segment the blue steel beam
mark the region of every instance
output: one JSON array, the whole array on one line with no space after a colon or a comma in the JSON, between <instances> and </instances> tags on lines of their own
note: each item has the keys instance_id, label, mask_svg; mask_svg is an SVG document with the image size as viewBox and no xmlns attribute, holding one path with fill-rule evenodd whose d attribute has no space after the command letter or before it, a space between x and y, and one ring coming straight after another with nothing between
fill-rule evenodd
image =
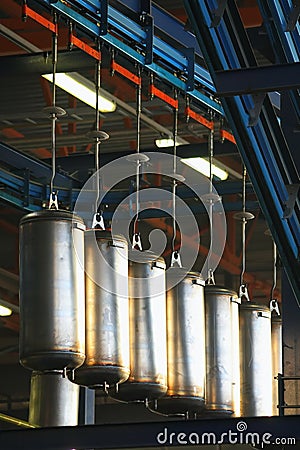
<instances>
[{"instance_id":1,"label":"blue steel beam","mask_svg":"<svg viewBox=\"0 0 300 450\"><path fill-rule=\"evenodd\" d=\"M67 156L58 156L56 160L58 166L62 168L65 172L71 173L80 170L86 171L87 173L94 168L95 163L93 154L75 154ZM200 156L201 157L207 157L208 154L207 143L198 143L196 144L181 145L177 147L177 156L181 158L187 158ZM220 142L214 142L214 156L230 156L239 154L238 153L236 145L228 141ZM127 151L122 152L117 152L101 153L101 164L104 165L117 159L126 156L134 152ZM173 148L164 148L162 152L172 155L173 153ZM143 150L147 152L158 150L157 148L151 148ZM50 159L45 161L50 164L51 160Z\"/></svg>"},{"instance_id":2,"label":"blue steel beam","mask_svg":"<svg viewBox=\"0 0 300 450\"><path fill-rule=\"evenodd\" d=\"M16 169L20 171L27 169L30 171L31 175L37 179L42 179L48 181L50 181L52 173L52 169L50 165L44 163L40 160L30 157L25 154L18 151L6 144L0 142L0 161L7 166L9 165L13 171ZM56 174L55 181L62 187L70 187L78 185L78 181L66 174L59 173L59 169Z\"/></svg>"},{"instance_id":3,"label":"blue steel beam","mask_svg":"<svg viewBox=\"0 0 300 450\"><path fill-rule=\"evenodd\" d=\"M241 95L249 93L279 91L300 88L300 63L294 63L292 64L285 64L257 67L219 71L215 72L215 84L218 96L228 96Z\"/></svg>"},{"instance_id":4,"label":"blue steel beam","mask_svg":"<svg viewBox=\"0 0 300 450\"><path fill-rule=\"evenodd\" d=\"M26 211L33 211L41 209L43 204L47 202L50 193L49 184L28 179L25 173L16 174L0 168L0 182L2 189L0 189L0 199ZM55 188L58 192L58 198L63 207L69 207L74 210L74 205L80 192L80 188L72 189L69 185L69 188L63 187L55 182ZM183 200L191 202L191 208L194 214L200 214L206 211L202 203L193 201L194 195L193 191L183 186L178 186L178 194ZM214 184L220 196L235 194L241 192L241 182L218 182ZM128 190L115 192L113 191L108 192L103 199L103 204L112 205L119 205L128 195ZM228 211L236 211L241 209L241 201L233 203L224 202L224 208ZM164 217L166 214L162 211L153 213L152 209L141 216L144 217ZM259 207L257 201L251 201L247 204L251 211L257 211ZM104 215L105 219L112 219L112 212L104 211ZM252 192L252 187L248 184L247 192ZM28 165L34 164L35 160L30 161L28 157ZM171 187L167 190L171 191Z\"/></svg>"},{"instance_id":5,"label":"blue steel beam","mask_svg":"<svg viewBox=\"0 0 300 450\"><path fill-rule=\"evenodd\" d=\"M155 27L158 31L162 32L171 39L179 45L184 46L188 48L194 48L196 55L202 58L202 54L199 46L194 34L193 34L185 29L185 24L184 24L168 13L163 9L154 3L151 3L151 15L153 16ZM119 0L118 3L119 5L123 5L138 15L140 14L140 0ZM94 1L95 5L97 0L96 0ZM208 75L211 81L209 73Z\"/></svg>"},{"instance_id":6,"label":"blue steel beam","mask_svg":"<svg viewBox=\"0 0 300 450\"><path fill-rule=\"evenodd\" d=\"M228 122L234 134L240 154L248 171L263 212L266 218L276 244L289 279L300 304L299 250L300 246L299 207L296 203L295 210L289 219L283 219L285 204L289 198L286 185L299 183L299 176L276 116L267 95L264 100L261 111L255 126L249 127L249 116L255 105L253 97L249 95L221 98ZM217 71L245 68L256 65L256 61L245 30L242 24L236 4L234 0L228 0L226 9L218 27L211 27L217 2L213 0L184 0L185 7L196 34L201 49L205 58L213 80Z\"/></svg>"}]
</instances>

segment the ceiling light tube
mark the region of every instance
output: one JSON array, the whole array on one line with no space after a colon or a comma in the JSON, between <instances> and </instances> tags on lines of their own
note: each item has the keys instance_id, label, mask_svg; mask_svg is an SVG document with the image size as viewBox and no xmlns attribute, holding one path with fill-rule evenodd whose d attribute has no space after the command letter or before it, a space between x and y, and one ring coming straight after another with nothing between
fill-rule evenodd
<instances>
[{"instance_id":1,"label":"ceiling light tube","mask_svg":"<svg viewBox=\"0 0 300 450\"><path fill-rule=\"evenodd\" d=\"M193 157L191 158L183 158L182 157L181 162L187 165L197 171L208 177L210 176L210 163L206 159L199 157ZM223 181L227 179L228 177L228 172L220 168L216 165L212 163L212 174L216 177Z\"/></svg>"},{"instance_id":2,"label":"ceiling light tube","mask_svg":"<svg viewBox=\"0 0 300 450\"><path fill-rule=\"evenodd\" d=\"M3 317L7 317L11 315L12 314L12 310L9 308L5 306L0 305L0 316Z\"/></svg>"},{"instance_id":3,"label":"ceiling light tube","mask_svg":"<svg viewBox=\"0 0 300 450\"><path fill-rule=\"evenodd\" d=\"M96 105L95 88L93 83L89 80L82 76L76 72L71 72L69 73L56 73L55 80L55 84L60 88L90 106L96 109ZM116 104L101 94L99 97L99 110L102 112L114 112L116 109ZM51 82L53 81L53 74L44 74L41 76Z\"/></svg>"},{"instance_id":4,"label":"ceiling light tube","mask_svg":"<svg viewBox=\"0 0 300 450\"><path fill-rule=\"evenodd\" d=\"M174 145L174 141L172 137L164 137L155 140L155 143L158 148L162 148L173 147ZM179 137L177 137L176 142L176 146L187 144L187 141Z\"/></svg>"}]
</instances>

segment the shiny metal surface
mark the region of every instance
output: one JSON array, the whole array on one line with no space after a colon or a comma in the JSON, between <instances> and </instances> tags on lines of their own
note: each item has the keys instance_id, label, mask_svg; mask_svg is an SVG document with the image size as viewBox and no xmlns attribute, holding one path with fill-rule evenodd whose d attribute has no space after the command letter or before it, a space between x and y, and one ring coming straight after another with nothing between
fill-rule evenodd
<instances>
[{"instance_id":1,"label":"shiny metal surface","mask_svg":"<svg viewBox=\"0 0 300 450\"><path fill-rule=\"evenodd\" d=\"M282 320L280 316L272 315L271 324L271 333L272 355L272 397L273 407L272 412L273 416L279 415L279 410L277 406L279 402L278 399L278 382L276 378L279 372L281 374L283 373L282 360Z\"/></svg>"},{"instance_id":2,"label":"shiny metal surface","mask_svg":"<svg viewBox=\"0 0 300 450\"><path fill-rule=\"evenodd\" d=\"M188 273L181 282L167 292L167 345L168 367L168 388L166 396L157 400L157 411L170 414L178 414L195 413L203 410L204 402L205 376L205 342L204 309L204 290L202 278L198 275L193 273ZM176 268L169 270L172 277L172 270L176 271L181 270Z\"/></svg>"},{"instance_id":3,"label":"shiny metal surface","mask_svg":"<svg viewBox=\"0 0 300 450\"><path fill-rule=\"evenodd\" d=\"M215 285L207 285L205 288L205 319L206 341L206 406L205 404L206 413L221 414L232 414L233 410L233 381L234 377L233 372L233 341L232 330L233 326L232 315L232 305L231 298L236 297L236 293Z\"/></svg>"},{"instance_id":4,"label":"shiny metal surface","mask_svg":"<svg viewBox=\"0 0 300 450\"><path fill-rule=\"evenodd\" d=\"M271 341L271 314L269 308L263 305L259 305L251 303L242 303L240 309L240 365L241 387L241 416L272 416L272 364Z\"/></svg>"},{"instance_id":5,"label":"shiny metal surface","mask_svg":"<svg viewBox=\"0 0 300 450\"><path fill-rule=\"evenodd\" d=\"M86 358L84 364L72 374L70 374L70 379L79 384L92 387L99 387L123 382L128 378L129 372L129 318L128 295L128 248L127 241L122 237L112 237L110 233L106 231L92 229L85 232L85 268L86 320Z\"/></svg>"},{"instance_id":6,"label":"shiny metal surface","mask_svg":"<svg viewBox=\"0 0 300 450\"><path fill-rule=\"evenodd\" d=\"M148 255L145 251L147 262L129 262L129 300L130 322L130 375L128 381L118 387L118 392L110 392L113 397L126 401L134 401L158 398L167 391L167 359L166 336L166 287L165 272L166 266L163 259Z\"/></svg>"},{"instance_id":7,"label":"shiny metal surface","mask_svg":"<svg viewBox=\"0 0 300 450\"><path fill-rule=\"evenodd\" d=\"M232 291L230 295L231 305L231 322L232 344L232 401L233 417L240 417L240 354L239 331L239 310L241 301L238 297L236 293Z\"/></svg>"},{"instance_id":8,"label":"shiny metal surface","mask_svg":"<svg viewBox=\"0 0 300 450\"><path fill-rule=\"evenodd\" d=\"M78 425L79 393L79 386L72 383L66 378L62 376L63 373L59 371L51 372L32 372L31 379L29 410L29 423L40 427L61 426L73 426Z\"/></svg>"},{"instance_id":9,"label":"shiny metal surface","mask_svg":"<svg viewBox=\"0 0 300 450\"><path fill-rule=\"evenodd\" d=\"M20 223L20 361L22 365L28 368L41 371L77 367L83 363L85 356L85 329L84 280L84 269L81 263L84 257L84 223L80 218L67 211L44 210L24 216Z\"/></svg>"}]
</instances>

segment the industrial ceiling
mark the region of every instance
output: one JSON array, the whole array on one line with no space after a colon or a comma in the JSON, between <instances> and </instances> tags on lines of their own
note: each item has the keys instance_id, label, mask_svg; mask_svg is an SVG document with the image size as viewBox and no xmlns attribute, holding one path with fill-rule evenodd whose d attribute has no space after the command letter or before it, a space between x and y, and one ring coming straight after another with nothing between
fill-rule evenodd
<instances>
[{"instance_id":1,"label":"industrial ceiling","mask_svg":"<svg viewBox=\"0 0 300 450\"><path fill-rule=\"evenodd\" d=\"M51 125L44 108L51 105L51 83L40 76L44 73L51 73L51 31L31 17L22 18L22 0L6 0L0 4L0 34L1 78L0 129L1 163L0 238L2 250L0 260L0 298L18 308L18 229L20 218L33 207L38 208L46 201L45 186L49 186L51 155ZM154 54L154 61L158 67L157 73L142 67L142 86L141 151L156 151L155 139L173 135L173 107L158 97L151 98L148 87L152 83L169 97L174 97L173 77L178 84L179 102L178 135L184 143L178 150L178 156L208 156L209 120L215 123L214 146L215 160L229 171L228 181L214 183L224 203L227 216L228 236L224 254L216 274L217 281L237 290L241 267L241 232L239 224L233 219L234 213L241 210L242 174L243 164L233 137L233 133L211 79L200 78L201 68L207 72L207 61L197 47L195 55L195 68L191 68L189 57L185 60L188 70L179 71L177 67L172 67L171 57L167 58L169 66L165 66L164 55ZM118 24L109 27L109 35L119 40L119 50L108 40L103 39L102 54L101 87L117 106L116 111L100 114L100 128L108 133L110 138L101 145L100 162L105 163L136 151L136 85L124 73L137 74L137 62L122 50L122 45L132 46L132 52L141 53L143 49L135 47L134 37L125 36L126 26ZM58 187L72 182L76 191L94 171L94 143L88 134L95 128L95 110L57 87L57 104L68 113L59 119L56 127L57 147ZM256 218L248 225L247 244L247 279L251 296L261 303L268 303L273 281L273 240L265 235L268 225L249 179L247 183L247 205ZM0 397L3 411L25 410L27 406L30 374L18 364L18 340L19 318L15 311L12 316L0 319L0 360L2 375ZM258 65L264 66L278 62L263 22L262 12L256 0L240 0L236 2ZM186 38L193 39L195 26L188 18L183 1L155 1L155 12L163 22L154 24L155 37L180 53L184 44L175 38L170 27L174 23ZM76 72L93 83L95 71L95 59L75 46L70 50L70 21L57 10L59 17L58 52L58 71ZM114 21L121 14L138 23L137 14L127 2L111 1L110 5L115 11ZM92 32L77 25L72 30L87 46L96 47ZM32 1L27 4L51 22L52 18L46 1ZM166 227L166 219L147 222L147 228ZM195 120L186 113L187 99L191 108L203 120ZM208 238L207 224L200 213L198 219L203 225L203 240ZM280 265L278 261L277 298L281 298ZM272 95L274 113L279 115L278 95ZM112 71L112 60L123 68L123 73ZM185 92L180 86L195 82L194 88ZM66 193L63 206L72 208L72 195L68 203ZM30 195L36 185L36 199ZM187 71L194 69L192 79ZM165 71L170 75L163 78ZM202 255L208 252L204 247Z\"/></svg>"}]
</instances>

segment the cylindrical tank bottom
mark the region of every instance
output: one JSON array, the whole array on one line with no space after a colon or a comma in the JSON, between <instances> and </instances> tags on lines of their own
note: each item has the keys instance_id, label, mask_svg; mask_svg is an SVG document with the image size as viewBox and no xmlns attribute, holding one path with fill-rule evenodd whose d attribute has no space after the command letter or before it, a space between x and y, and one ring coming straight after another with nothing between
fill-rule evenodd
<instances>
[{"instance_id":1,"label":"cylindrical tank bottom","mask_svg":"<svg viewBox=\"0 0 300 450\"><path fill-rule=\"evenodd\" d=\"M74 371L68 371L68 377L73 383L95 389L98 388L103 389L109 386L115 385L119 383L123 383L128 378L130 371L126 367L105 365L91 366L84 365Z\"/></svg>"},{"instance_id":2,"label":"cylindrical tank bottom","mask_svg":"<svg viewBox=\"0 0 300 450\"><path fill-rule=\"evenodd\" d=\"M272 416L272 367L271 344L271 316L270 309L266 306L248 302L241 304L240 313L240 340L241 362L241 416L245 417L268 416Z\"/></svg>"},{"instance_id":3,"label":"cylindrical tank bottom","mask_svg":"<svg viewBox=\"0 0 300 450\"><path fill-rule=\"evenodd\" d=\"M53 371L49 372L32 372L31 379L31 383L29 409L29 423L42 427L59 426L74 426L78 424L79 394L79 386L70 382L67 378L63 377L63 371Z\"/></svg>"},{"instance_id":4,"label":"cylindrical tank bottom","mask_svg":"<svg viewBox=\"0 0 300 450\"><path fill-rule=\"evenodd\" d=\"M167 390L166 310L165 261L148 251L142 253L143 261L129 261L129 297L130 375L127 381L118 386L118 391L113 388L110 392L111 396L122 401L143 401L161 397Z\"/></svg>"},{"instance_id":5,"label":"cylindrical tank bottom","mask_svg":"<svg viewBox=\"0 0 300 450\"><path fill-rule=\"evenodd\" d=\"M84 364L79 368L67 374L71 381L87 387L103 388L123 382L129 377L129 321L128 288L128 245L126 239L122 236L113 236L109 231L91 229L85 232L85 288L86 322L85 332L86 338L86 358Z\"/></svg>"},{"instance_id":6,"label":"cylindrical tank bottom","mask_svg":"<svg viewBox=\"0 0 300 450\"><path fill-rule=\"evenodd\" d=\"M67 351L56 351L52 350L54 351L37 352L33 354L26 355L22 355L21 363L24 367L29 368L42 372L47 371L67 369L72 369L79 366L83 363L85 357L84 353L79 352Z\"/></svg>"},{"instance_id":7,"label":"cylindrical tank bottom","mask_svg":"<svg viewBox=\"0 0 300 450\"><path fill-rule=\"evenodd\" d=\"M227 416L233 414L233 392L232 388L233 378L233 357L232 334L232 321L231 298L237 295L235 292L228 290L221 286L211 285L206 285L204 290L205 300L205 321L206 343L206 387L205 396L206 400L205 411L205 416L210 415Z\"/></svg>"},{"instance_id":8,"label":"cylindrical tank bottom","mask_svg":"<svg viewBox=\"0 0 300 450\"><path fill-rule=\"evenodd\" d=\"M203 398L196 397L180 396L176 395L172 396L167 396L161 398L154 402L151 402L151 409L159 413L168 415L172 416L185 415L191 417L198 415L202 415L205 406Z\"/></svg>"},{"instance_id":9,"label":"cylindrical tank bottom","mask_svg":"<svg viewBox=\"0 0 300 450\"><path fill-rule=\"evenodd\" d=\"M204 406L205 380L205 347L204 304L204 282L200 275L192 272L186 273L184 269L178 268L172 268L168 271L167 281L174 286L167 293L167 335L168 389L165 396L157 400L155 408L159 413L174 415L194 415L202 411ZM178 280L178 282L174 284L174 280Z\"/></svg>"},{"instance_id":10,"label":"cylindrical tank bottom","mask_svg":"<svg viewBox=\"0 0 300 450\"><path fill-rule=\"evenodd\" d=\"M67 211L44 210L29 214L22 218L20 224L20 361L23 366L37 371L54 370L62 370L66 368L76 368L84 362L85 356L85 306L84 283L84 234L85 226L82 219Z\"/></svg>"}]
</instances>

